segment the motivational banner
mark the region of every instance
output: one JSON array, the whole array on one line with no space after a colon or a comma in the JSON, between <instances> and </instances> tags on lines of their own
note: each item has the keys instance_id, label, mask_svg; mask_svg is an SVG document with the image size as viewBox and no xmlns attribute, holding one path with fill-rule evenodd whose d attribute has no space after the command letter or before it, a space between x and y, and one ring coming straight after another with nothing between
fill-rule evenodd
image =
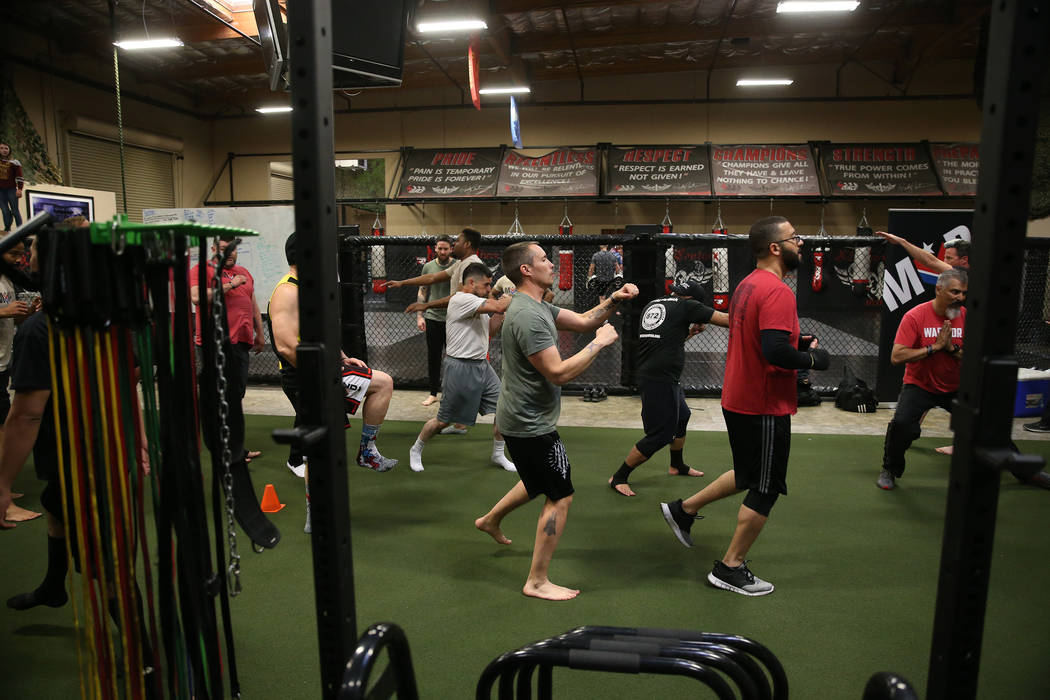
<instances>
[{"instance_id":1,"label":"motivational banner","mask_svg":"<svg viewBox=\"0 0 1050 700\"><path fill-rule=\"evenodd\" d=\"M926 149L922 143L908 144L830 144L821 147L821 157L829 189L829 194L865 197L878 196L938 196L942 194Z\"/></svg>"},{"instance_id":2,"label":"motivational banner","mask_svg":"<svg viewBox=\"0 0 1050 700\"><path fill-rule=\"evenodd\" d=\"M946 194L953 196L976 197L977 187L979 164L979 144L973 143L931 143L931 150L935 166Z\"/></svg>"},{"instance_id":3,"label":"motivational banner","mask_svg":"<svg viewBox=\"0 0 1050 700\"><path fill-rule=\"evenodd\" d=\"M576 196L596 196L598 192L598 157L596 148L563 148L538 156L529 156L514 150L506 150L501 164L498 183L498 196L505 197L555 196L559 197Z\"/></svg>"},{"instance_id":4,"label":"motivational banner","mask_svg":"<svg viewBox=\"0 0 1050 700\"><path fill-rule=\"evenodd\" d=\"M708 150L706 146L614 146L608 151L605 190L606 195L655 196L680 195L711 195L711 179L708 164Z\"/></svg>"},{"instance_id":5,"label":"motivational banner","mask_svg":"<svg viewBox=\"0 0 1050 700\"><path fill-rule=\"evenodd\" d=\"M715 196L820 196L821 192L813 155L809 145L711 145L712 184Z\"/></svg>"},{"instance_id":6,"label":"motivational banner","mask_svg":"<svg viewBox=\"0 0 1050 700\"><path fill-rule=\"evenodd\" d=\"M500 148L486 148L465 150L413 150L407 157L399 188L398 197L430 199L489 196L495 195L500 158Z\"/></svg>"}]
</instances>

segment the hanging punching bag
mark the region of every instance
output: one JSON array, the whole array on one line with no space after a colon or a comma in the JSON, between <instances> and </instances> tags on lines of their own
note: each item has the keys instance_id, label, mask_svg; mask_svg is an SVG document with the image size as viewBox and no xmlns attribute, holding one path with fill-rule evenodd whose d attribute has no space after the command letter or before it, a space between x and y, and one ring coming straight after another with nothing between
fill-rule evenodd
<instances>
[{"instance_id":1,"label":"hanging punching bag","mask_svg":"<svg viewBox=\"0 0 1050 700\"><path fill-rule=\"evenodd\" d=\"M558 285L560 290L564 291L571 290L573 283L573 276L574 256L572 248L560 248L558 256L559 262L559 281ZM572 235L573 231L573 225L566 212L558 229L559 235Z\"/></svg>"},{"instance_id":2,"label":"hanging punching bag","mask_svg":"<svg viewBox=\"0 0 1050 700\"><path fill-rule=\"evenodd\" d=\"M379 294L385 292L387 282L385 268L385 248L382 246L373 246L370 250L370 271L372 279L373 292ZM385 236L385 229L382 223L377 216L377 220L373 223L371 231L373 236Z\"/></svg>"},{"instance_id":3,"label":"hanging punching bag","mask_svg":"<svg viewBox=\"0 0 1050 700\"><path fill-rule=\"evenodd\" d=\"M815 247L813 253L813 274L811 282L811 287L814 292L818 292L822 291L823 283L823 265L825 252L823 248Z\"/></svg>"},{"instance_id":4,"label":"hanging punching bag","mask_svg":"<svg viewBox=\"0 0 1050 700\"><path fill-rule=\"evenodd\" d=\"M871 247L859 247L855 249L853 265L851 267L851 290L854 296L863 297L867 296L871 265ZM874 233L866 217L866 210L862 210L862 216L856 230L858 237L873 237Z\"/></svg>"},{"instance_id":5,"label":"hanging punching bag","mask_svg":"<svg viewBox=\"0 0 1050 700\"><path fill-rule=\"evenodd\" d=\"M727 311L729 300L728 289L729 285L728 258L729 253L728 248L712 248L712 274L713 296L713 307L719 311ZM721 214L719 210L716 226L712 229L712 233L724 236L728 236L728 230L721 222Z\"/></svg>"}]
</instances>

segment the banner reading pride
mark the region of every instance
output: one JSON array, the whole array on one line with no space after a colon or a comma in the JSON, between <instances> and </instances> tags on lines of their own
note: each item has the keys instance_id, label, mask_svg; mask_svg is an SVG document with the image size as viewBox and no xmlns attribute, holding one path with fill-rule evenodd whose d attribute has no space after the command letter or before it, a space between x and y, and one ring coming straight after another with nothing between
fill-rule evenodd
<instances>
[{"instance_id":1,"label":"banner reading pride","mask_svg":"<svg viewBox=\"0 0 1050 700\"><path fill-rule=\"evenodd\" d=\"M504 154L498 179L498 196L505 197L555 196L559 197L576 196L596 196L598 192L598 157L596 148L563 148L538 156L529 156L514 150L507 150Z\"/></svg>"},{"instance_id":2,"label":"banner reading pride","mask_svg":"<svg viewBox=\"0 0 1050 700\"><path fill-rule=\"evenodd\" d=\"M821 196L821 191L811 149L808 145L711 145L712 184L715 196Z\"/></svg>"},{"instance_id":3,"label":"banner reading pride","mask_svg":"<svg viewBox=\"0 0 1050 700\"><path fill-rule=\"evenodd\" d=\"M605 191L610 196L624 196L711 195L711 181L708 163L708 150L706 146L614 146L608 152Z\"/></svg>"},{"instance_id":4,"label":"banner reading pride","mask_svg":"<svg viewBox=\"0 0 1050 700\"><path fill-rule=\"evenodd\" d=\"M413 150L406 159L397 197L423 198L445 198L491 196L495 195L500 155L500 148L457 150Z\"/></svg>"},{"instance_id":5,"label":"banner reading pride","mask_svg":"<svg viewBox=\"0 0 1050 700\"><path fill-rule=\"evenodd\" d=\"M829 188L829 194L865 197L880 196L940 196L942 192L939 187L926 149L923 144L830 144L821 146L821 158Z\"/></svg>"},{"instance_id":6,"label":"banner reading pride","mask_svg":"<svg viewBox=\"0 0 1050 700\"><path fill-rule=\"evenodd\" d=\"M977 189L979 163L979 145L975 143L931 143L931 150L937 171L946 194L954 196L976 197Z\"/></svg>"}]
</instances>

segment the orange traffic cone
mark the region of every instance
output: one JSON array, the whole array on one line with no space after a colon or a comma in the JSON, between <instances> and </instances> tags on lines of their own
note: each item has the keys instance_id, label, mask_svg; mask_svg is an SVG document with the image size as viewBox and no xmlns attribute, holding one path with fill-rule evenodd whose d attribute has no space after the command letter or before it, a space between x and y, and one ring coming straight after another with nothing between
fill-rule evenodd
<instances>
[{"instance_id":1,"label":"orange traffic cone","mask_svg":"<svg viewBox=\"0 0 1050 700\"><path fill-rule=\"evenodd\" d=\"M264 493L261 504L261 510L266 513L273 513L278 512L284 508L285 504L279 502L273 483L265 485Z\"/></svg>"}]
</instances>

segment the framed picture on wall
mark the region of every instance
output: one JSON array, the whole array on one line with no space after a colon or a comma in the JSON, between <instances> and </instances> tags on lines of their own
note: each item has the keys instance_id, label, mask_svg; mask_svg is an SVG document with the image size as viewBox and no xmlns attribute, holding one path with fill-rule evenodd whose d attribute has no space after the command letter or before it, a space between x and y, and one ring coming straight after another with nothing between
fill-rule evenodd
<instances>
[{"instance_id":1,"label":"framed picture on wall","mask_svg":"<svg viewBox=\"0 0 1050 700\"><path fill-rule=\"evenodd\" d=\"M94 221L94 198L90 196L61 194L57 193L27 190L25 194L27 201L29 219L42 211L46 211L50 213L54 222L58 223L72 216L84 216L90 221Z\"/></svg>"}]
</instances>

